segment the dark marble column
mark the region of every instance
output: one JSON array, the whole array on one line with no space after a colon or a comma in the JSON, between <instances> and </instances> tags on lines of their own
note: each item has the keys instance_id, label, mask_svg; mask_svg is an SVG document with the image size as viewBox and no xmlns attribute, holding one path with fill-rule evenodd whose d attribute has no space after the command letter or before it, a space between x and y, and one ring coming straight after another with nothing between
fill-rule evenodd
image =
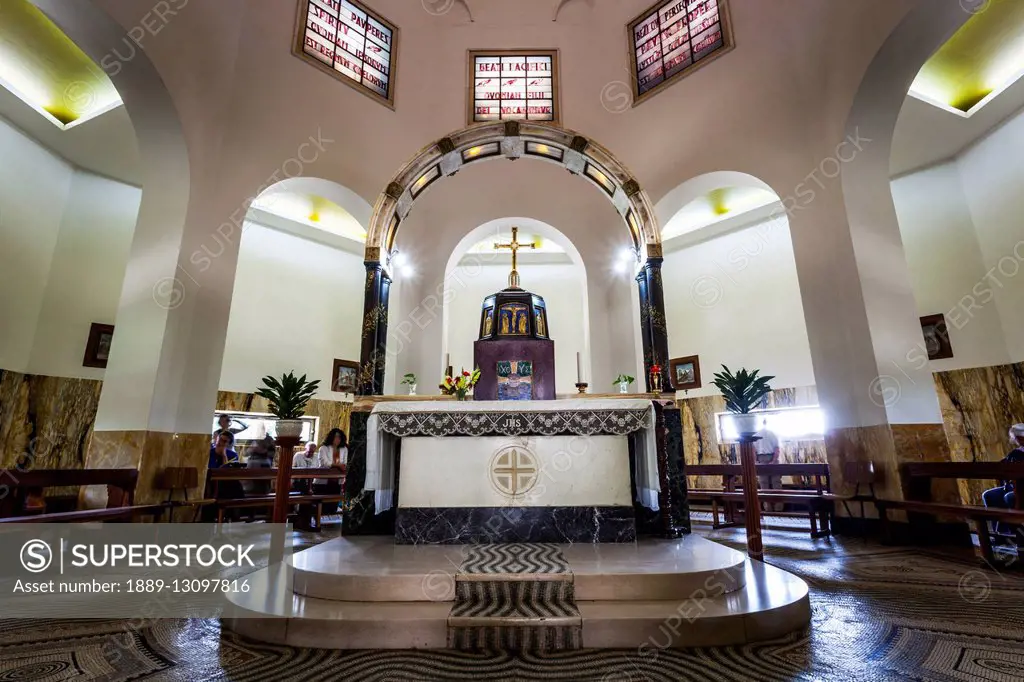
<instances>
[{"instance_id":1,"label":"dark marble column","mask_svg":"<svg viewBox=\"0 0 1024 682\"><path fill-rule=\"evenodd\" d=\"M366 277L364 297L364 314L362 326L362 337L360 358L359 391L360 395L381 395L383 391L386 358L388 309L391 280L379 261L369 260L364 262L366 270Z\"/></svg>"},{"instance_id":2,"label":"dark marble column","mask_svg":"<svg viewBox=\"0 0 1024 682\"><path fill-rule=\"evenodd\" d=\"M642 346L645 369L653 355L653 334L651 326L651 317L649 313L651 307L646 267L637 274L636 279L638 286L640 309L640 315ZM647 392L651 390L650 377L646 375L643 379Z\"/></svg>"},{"instance_id":3,"label":"dark marble column","mask_svg":"<svg viewBox=\"0 0 1024 682\"><path fill-rule=\"evenodd\" d=\"M663 261L662 257L648 257L637 279L638 283L643 277L644 283L641 287L641 322L644 335L644 354L645 368L649 368L655 360L662 368L662 392L675 393L675 390L669 370L668 342L664 292L661 272ZM652 389L649 371L644 373L648 392Z\"/></svg>"}]
</instances>

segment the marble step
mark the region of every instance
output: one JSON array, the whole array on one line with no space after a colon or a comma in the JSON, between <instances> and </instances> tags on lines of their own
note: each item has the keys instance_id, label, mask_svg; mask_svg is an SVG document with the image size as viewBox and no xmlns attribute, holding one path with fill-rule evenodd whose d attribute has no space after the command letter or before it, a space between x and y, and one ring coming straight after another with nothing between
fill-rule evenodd
<instances>
[{"instance_id":1,"label":"marble step","mask_svg":"<svg viewBox=\"0 0 1024 682\"><path fill-rule=\"evenodd\" d=\"M811 619L807 585L802 580L779 569L757 562L746 562L743 587L733 592L717 593L709 590L695 593L683 600L585 600L575 602L580 615L581 646L588 648L612 648L650 649L741 644L772 639L806 626ZM249 576L253 589L248 593L228 596L234 610L222 619L225 626L244 636L266 643L329 649L402 648L449 648L449 617L453 602L358 602L316 599L293 593L281 572L271 576L272 569L263 569ZM500 627L504 636L516 628ZM531 628L517 628L524 633Z\"/></svg>"},{"instance_id":2,"label":"marble step","mask_svg":"<svg viewBox=\"0 0 1024 682\"><path fill-rule=\"evenodd\" d=\"M309 597L345 601L454 601L457 583L476 581L573 581L577 600L683 600L700 591L723 593L742 589L745 581L744 554L694 535L678 540L616 545L563 545L559 548L569 570L538 567L535 573L523 574L519 565L503 569L500 562L473 561L476 554L471 546L395 546L393 538L377 537L335 539L299 553L290 560L295 569L295 592Z\"/></svg>"},{"instance_id":3,"label":"marble step","mask_svg":"<svg viewBox=\"0 0 1024 682\"><path fill-rule=\"evenodd\" d=\"M519 581L515 582L474 582L458 584L456 600L448 619L449 627L499 627L580 626L580 614L575 605L571 582L543 582Z\"/></svg>"},{"instance_id":4,"label":"marble step","mask_svg":"<svg viewBox=\"0 0 1024 682\"><path fill-rule=\"evenodd\" d=\"M578 622L573 625L546 624L523 626L511 626L504 624L490 626L448 627L448 648L466 651L518 651L541 652L576 650L582 648L582 628Z\"/></svg>"}]
</instances>

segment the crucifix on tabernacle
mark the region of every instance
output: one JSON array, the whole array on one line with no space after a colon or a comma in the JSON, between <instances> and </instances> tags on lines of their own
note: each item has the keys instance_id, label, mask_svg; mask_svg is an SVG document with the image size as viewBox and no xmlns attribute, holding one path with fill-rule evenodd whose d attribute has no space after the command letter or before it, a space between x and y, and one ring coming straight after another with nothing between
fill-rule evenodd
<instances>
[{"instance_id":1,"label":"crucifix on tabernacle","mask_svg":"<svg viewBox=\"0 0 1024 682\"><path fill-rule=\"evenodd\" d=\"M509 288L519 288L519 274L517 270L517 252L519 248L524 248L537 249L536 241L527 244L519 243L517 237L518 231L518 227L512 227L512 237L510 243L503 244L499 243L494 243L494 249L510 249L512 253L512 270L509 276Z\"/></svg>"}]
</instances>

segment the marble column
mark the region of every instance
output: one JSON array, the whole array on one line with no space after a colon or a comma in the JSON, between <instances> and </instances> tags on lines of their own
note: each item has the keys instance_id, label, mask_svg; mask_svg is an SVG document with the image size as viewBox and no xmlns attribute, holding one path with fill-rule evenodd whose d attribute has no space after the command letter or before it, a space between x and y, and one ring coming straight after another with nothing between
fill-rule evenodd
<instances>
[{"instance_id":1,"label":"marble column","mask_svg":"<svg viewBox=\"0 0 1024 682\"><path fill-rule=\"evenodd\" d=\"M873 218L854 221L848 213L852 193L843 196L836 182L815 193L813 201L790 211L789 221L818 396L826 415L826 447L834 491L842 493L852 489L844 482L843 465L849 462L872 460L884 480L876 488L880 497L902 499L898 466L907 461L949 461L950 455L934 383L932 378L896 217L888 187L888 176L879 167L879 193L871 201ZM876 205L887 197L890 213L883 216ZM853 153L844 147L837 155Z\"/></svg>"},{"instance_id":2,"label":"marble column","mask_svg":"<svg viewBox=\"0 0 1024 682\"><path fill-rule=\"evenodd\" d=\"M662 368L662 391L671 393L675 391L670 375L669 368L667 329L665 307L664 290L661 272L663 261L663 257L648 257L636 278L638 285L640 299L641 329L643 344L645 375L644 379L647 392L652 390L649 369L655 360Z\"/></svg>"},{"instance_id":3,"label":"marble column","mask_svg":"<svg viewBox=\"0 0 1024 682\"><path fill-rule=\"evenodd\" d=\"M149 503L166 499L166 492L158 490L158 480L166 466L197 468L200 484L188 496L200 497L207 467L213 415L216 403L246 201L245 194L236 194L229 183L215 182L195 166L180 171L192 182L185 206L168 206L159 183L147 181L130 252L93 434L86 455L85 468L135 468L140 471L136 502ZM81 506L104 506L106 497L103 489L84 489Z\"/></svg>"},{"instance_id":4,"label":"marble column","mask_svg":"<svg viewBox=\"0 0 1024 682\"><path fill-rule=\"evenodd\" d=\"M651 308L649 282L646 269L642 269L636 276L639 297L641 334L643 357L643 366L646 370L650 360L653 356L653 340L652 321L650 313ZM651 391L650 377L646 375L642 378L647 392Z\"/></svg>"},{"instance_id":5,"label":"marble column","mask_svg":"<svg viewBox=\"0 0 1024 682\"><path fill-rule=\"evenodd\" d=\"M387 344L387 331L390 291L392 281L378 258L369 257L378 255L376 248L367 248L368 259L364 262L366 272L359 380L359 394L364 395L383 395L386 364Z\"/></svg>"}]
</instances>

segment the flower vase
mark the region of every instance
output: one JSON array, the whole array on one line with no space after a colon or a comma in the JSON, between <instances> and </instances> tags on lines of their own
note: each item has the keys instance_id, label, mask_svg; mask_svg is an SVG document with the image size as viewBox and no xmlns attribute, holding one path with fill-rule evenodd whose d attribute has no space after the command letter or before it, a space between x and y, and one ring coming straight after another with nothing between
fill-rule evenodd
<instances>
[{"instance_id":1,"label":"flower vase","mask_svg":"<svg viewBox=\"0 0 1024 682\"><path fill-rule=\"evenodd\" d=\"M408 391L408 395L413 396L417 395L416 394L417 384L413 383L408 385L409 386Z\"/></svg>"},{"instance_id":2,"label":"flower vase","mask_svg":"<svg viewBox=\"0 0 1024 682\"><path fill-rule=\"evenodd\" d=\"M456 390L455 395L457 401L467 401L467 390Z\"/></svg>"},{"instance_id":3,"label":"flower vase","mask_svg":"<svg viewBox=\"0 0 1024 682\"><path fill-rule=\"evenodd\" d=\"M619 390L620 394L627 394L629 391L629 383L624 381L619 383Z\"/></svg>"}]
</instances>

